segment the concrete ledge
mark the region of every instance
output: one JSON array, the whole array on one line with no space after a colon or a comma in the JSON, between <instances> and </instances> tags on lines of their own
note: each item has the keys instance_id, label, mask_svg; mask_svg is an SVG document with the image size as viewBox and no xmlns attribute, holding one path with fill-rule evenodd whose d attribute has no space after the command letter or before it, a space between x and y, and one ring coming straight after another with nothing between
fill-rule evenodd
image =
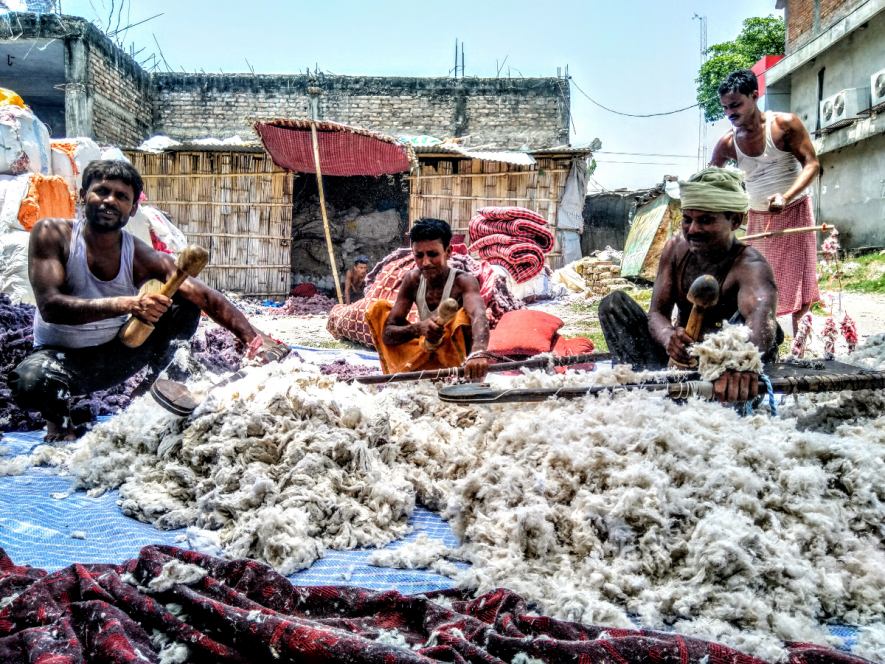
<instances>
[{"instance_id":1,"label":"concrete ledge","mask_svg":"<svg viewBox=\"0 0 885 664\"><path fill-rule=\"evenodd\" d=\"M857 29L880 12L885 11L885 0L869 0L850 14L797 50L776 64L766 72L766 87L776 86L793 72L807 63L829 48L835 43Z\"/></svg>"},{"instance_id":2,"label":"concrete ledge","mask_svg":"<svg viewBox=\"0 0 885 664\"><path fill-rule=\"evenodd\" d=\"M874 117L863 119L848 127L843 128L814 140L813 144L818 155L832 152L885 132L885 114L879 114Z\"/></svg>"}]
</instances>

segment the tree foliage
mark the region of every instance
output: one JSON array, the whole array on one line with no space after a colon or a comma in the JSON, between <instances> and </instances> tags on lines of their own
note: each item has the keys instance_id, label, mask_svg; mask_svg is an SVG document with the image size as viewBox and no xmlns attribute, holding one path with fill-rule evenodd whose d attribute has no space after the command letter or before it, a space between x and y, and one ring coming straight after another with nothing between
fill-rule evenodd
<instances>
[{"instance_id":1,"label":"tree foliage","mask_svg":"<svg viewBox=\"0 0 885 664\"><path fill-rule=\"evenodd\" d=\"M771 15L767 17L756 17L745 19L742 31L735 40L714 45L707 50L708 60L702 65L697 80L697 100L703 110L706 120L712 122L724 118L717 90L719 85L728 74L738 69L751 68L762 56L783 54L785 50L785 24L783 18Z\"/></svg>"}]
</instances>

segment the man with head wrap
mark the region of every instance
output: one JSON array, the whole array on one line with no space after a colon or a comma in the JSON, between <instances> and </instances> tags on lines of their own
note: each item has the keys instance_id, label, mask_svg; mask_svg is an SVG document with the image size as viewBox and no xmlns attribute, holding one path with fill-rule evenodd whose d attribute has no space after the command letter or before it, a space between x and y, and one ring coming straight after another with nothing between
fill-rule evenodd
<instances>
[{"instance_id":1,"label":"man with head wrap","mask_svg":"<svg viewBox=\"0 0 885 664\"><path fill-rule=\"evenodd\" d=\"M687 299L688 290L697 276L710 275L717 279L720 289L719 302L705 312L700 339L721 327L723 321L746 324L751 330L751 340L763 354L763 361L775 361L783 335L776 321L777 293L772 269L759 252L741 243L734 235L749 207L749 199L743 188L743 173L712 167L700 172L680 184L682 203L681 233L670 239L663 248L648 315L624 292L615 292L603 299L599 308L600 323L607 343L616 362L631 364L638 369L662 369L671 358L683 364L689 364L688 348L693 342L684 330L693 305ZM722 402L746 401L756 397L756 376L727 371L716 383L715 393ZM672 323L674 306L679 310L676 324Z\"/></svg>"}]
</instances>

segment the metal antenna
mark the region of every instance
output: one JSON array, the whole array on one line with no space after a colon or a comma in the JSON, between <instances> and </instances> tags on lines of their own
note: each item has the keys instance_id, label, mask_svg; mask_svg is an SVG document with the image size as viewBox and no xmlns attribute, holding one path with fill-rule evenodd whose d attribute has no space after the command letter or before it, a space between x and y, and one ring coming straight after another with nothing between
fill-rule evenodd
<instances>
[{"instance_id":1,"label":"metal antenna","mask_svg":"<svg viewBox=\"0 0 885 664\"><path fill-rule=\"evenodd\" d=\"M697 171L703 170L707 165L708 161L707 156L707 124L705 120L703 107L699 107L698 167ZM707 16L701 16L696 13L692 18L700 20L700 65L702 66L707 60Z\"/></svg>"}]
</instances>

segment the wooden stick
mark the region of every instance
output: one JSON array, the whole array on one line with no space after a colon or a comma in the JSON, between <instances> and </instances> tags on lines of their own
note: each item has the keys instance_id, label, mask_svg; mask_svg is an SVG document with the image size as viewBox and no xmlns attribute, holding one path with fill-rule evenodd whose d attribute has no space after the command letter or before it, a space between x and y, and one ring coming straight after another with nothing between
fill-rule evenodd
<instances>
[{"instance_id":1,"label":"wooden stick","mask_svg":"<svg viewBox=\"0 0 885 664\"><path fill-rule=\"evenodd\" d=\"M824 232L834 230L834 226L825 224L820 226L806 227L767 232L752 235L748 235L738 239L742 241L753 240L804 232Z\"/></svg>"},{"instance_id":2,"label":"wooden stick","mask_svg":"<svg viewBox=\"0 0 885 664\"><path fill-rule=\"evenodd\" d=\"M339 304L344 304L337 269L326 208L320 163L319 150L316 126L316 122L311 122L311 128L315 161L315 167L322 215L329 256Z\"/></svg>"},{"instance_id":3,"label":"wooden stick","mask_svg":"<svg viewBox=\"0 0 885 664\"><path fill-rule=\"evenodd\" d=\"M368 384L381 384L422 380L438 380L451 377L464 377L464 367L454 367L442 369L391 374L363 376L355 379L357 383ZM518 370L522 368L543 368L549 366L551 362L549 358L543 357L520 361L498 363L490 365L488 371L492 373ZM553 366L564 366L597 362L608 361L612 359L611 353L599 352L554 358L552 362Z\"/></svg>"},{"instance_id":4,"label":"wooden stick","mask_svg":"<svg viewBox=\"0 0 885 664\"><path fill-rule=\"evenodd\" d=\"M706 381L689 381L661 383L635 383L610 386L517 389L493 390L474 384L455 385L442 388L439 395L441 401L459 403L508 403L541 402L551 398L577 398L608 392L640 390L651 391L665 391L667 396L676 399L695 397L709 400L713 399L713 383ZM804 376L771 378L772 388L775 393L790 394L828 392L847 390L882 389L885 385L885 372L862 372L855 374L834 374L822 376ZM767 394L767 386L762 382L758 382L758 394Z\"/></svg>"}]
</instances>

